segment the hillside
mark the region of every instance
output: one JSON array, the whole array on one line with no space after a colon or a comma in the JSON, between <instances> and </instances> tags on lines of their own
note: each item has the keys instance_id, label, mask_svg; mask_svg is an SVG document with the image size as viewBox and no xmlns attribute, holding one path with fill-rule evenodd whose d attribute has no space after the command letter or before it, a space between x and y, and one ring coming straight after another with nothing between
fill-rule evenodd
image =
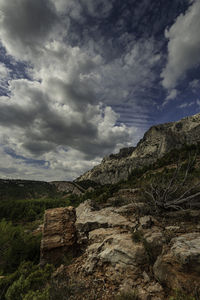
<instances>
[{"instance_id":1,"label":"hillside","mask_svg":"<svg viewBox=\"0 0 200 300\"><path fill-rule=\"evenodd\" d=\"M70 299L133 300L200 300L199 284L200 280L200 266L199 262L200 250L200 143L172 150L152 164L133 170L128 179L112 185L104 185L91 192L86 193L82 198L82 202L77 208L69 207L52 209L45 212L40 261L42 265L49 262L59 266L53 281L53 288L50 292L50 297L59 296L64 297L67 288L67 295Z\"/></svg>"},{"instance_id":2,"label":"hillside","mask_svg":"<svg viewBox=\"0 0 200 300\"><path fill-rule=\"evenodd\" d=\"M41 181L21 180L0 179L0 220L4 219L19 223L23 222L31 222L37 220L38 223L42 218L45 210L49 208L62 207L71 204L69 199L75 195L81 196L86 190L90 186L90 182L81 182L81 184L66 181L46 182Z\"/></svg>"},{"instance_id":3,"label":"hillside","mask_svg":"<svg viewBox=\"0 0 200 300\"><path fill-rule=\"evenodd\" d=\"M122 149L119 154L112 155L108 158L104 159L103 163L126 160L130 160L133 153L144 155L147 159L147 148L151 158L157 155L158 159L148 160L147 164L139 165L128 173L128 177L115 183L101 185L88 180L71 183L58 181L50 183L25 181L16 180L11 182L1 181L1 185L4 189L4 197L0 203L0 217L14 222L0 221L0 299L5 300L52 300L56 299L97 300L200 300L200 165L200 143L195 133L198 129L197 120L192 123L190 117L179 122L184 122L183 131L191 133L192 139L177 140L177 145L168 151L164 146L156 150L149 146L155 136L155 127L147 132L136 148ZM166 137L167 125L170 132L180 123L163 124L164 129L163 141ZM162 136L161 125L158 129L158 144ZM178 137L185 136L180 131ZM5 199L6 191L9 199ZM50 193L54 198L49 198Z\"/></svg>"},{"instance_id":4,"label":"hillside","mask_svg":"<svg viewBox=\"0 0 200 300\"><path fill-rule=\"evenodd\" d=\"M49 183L41 181L21 180L0 179L0 200L4 200L4 199L8 200L11 199L15 200L20 199L28 199L42 197L48 197L56 195L57 191L55 186Z\"/></svg>"},{"instance_id":5,"label":"hillside","mask_svg":"<svg viewBox=\"0 0 200 300\"><path fill-rule=\"evenodd\" d=\"M95 167L79 177L76 181L87 180L91 180L101 184L113 184L128 178L129 174L136 168L151 164L166 153L175 148L179 149L186 144L195 144L200 141L200 114L196 114L196 115L185 118L179 121L153 126L147 131L135 148L127 148L127 152L124 148L119 154L113 154L103 159L101 164Z\"/></svg>"},{"instance_id":6,"label":"hillside","mask_svg":"<svg viewBox=\"0 0 200 300\"><path fill-rule=\"evenodd\" d=\"M80 184L67 181L55 181L51 182L39 181L28 180L8 179L0 179L0 200L4 200L4 199L8 200L10 199L14 200L23 199L33 199L42 198L52 197L50 198L60 197L66 194L78 194L78 195L82 194L85 190L82 183Z\"/></svg>"}]
</instances>

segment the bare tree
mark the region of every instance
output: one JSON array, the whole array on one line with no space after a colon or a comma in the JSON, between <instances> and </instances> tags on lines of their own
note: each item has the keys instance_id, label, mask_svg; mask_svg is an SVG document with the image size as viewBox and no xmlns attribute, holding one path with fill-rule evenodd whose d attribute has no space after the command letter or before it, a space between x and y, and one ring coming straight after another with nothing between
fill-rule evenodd
<instances>
[{"instance_id":1,"label":"bare tree","mask_svg":"<svg viewBox=\"0 0 200 300\"><path fill-rule=\"evenodd\" d=\"M186 184L188 179L188 175L191 169L194 165L196 160L196 153L193 158L189 155L187 166L183 174L183 164L180 164L180 160L179 160L173 173L170 178L166 179L167 178L160 173L160 178L150 183L144 191L150 200L154 207L156 211L172 209L173 210L178 210L182 209L186 206L198 207L199 209L199 204L196 200L199 195L200 197L200 191L195 190L199 185L200 187L200 182L189 186Z\"/></svg>"}]
</instances>

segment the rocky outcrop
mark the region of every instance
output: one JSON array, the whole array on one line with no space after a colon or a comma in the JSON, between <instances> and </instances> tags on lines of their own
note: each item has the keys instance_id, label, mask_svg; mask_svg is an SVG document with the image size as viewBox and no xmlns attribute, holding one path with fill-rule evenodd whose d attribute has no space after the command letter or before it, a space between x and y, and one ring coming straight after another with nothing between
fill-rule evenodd
<instances>
[{"instance_id":1,"label":"rocky outcrop","mask_svg":"<svg viewBox=\"0 0 200 300\"><path fill-rule=\"evenodd\" d=\"M129 270L138 272L138 266L143 265L147 260L147 256L144 248L142 244L134 244L130 233L124 231L120 229L112 228L100 228L90 232L88 238L88 242L92 244L87 248L86 253L87 258L83 266L84 272L89 273L95 272L95 268L104 264L108 264L113 267L118 271L124 269L127 273Z\"/></svg>"},{"instance_id":2,"label":"rocky outcrop","mask_svg":"<svg viewBox=\"0 0 200 300\"><path fill-rule=\"evenodd\" d=\"M137 291L139 300L160 300L169 299L174 290L183 290L186 295L194 295L200 281L200 224L199 211L189 210L184 212L189 217L185 218L183 212L169 215L165 218L157 216L146 215L144 210L138 214L138 205L135 201L119 207L100 207L96 208L91 200L86 200L75 209L71 207L46 210L41 249L41 263L51 263L58 264L64 256L73 251L73 262L68 266L62 266L62 270L65 274L62 280L75 281L74 286L79 286L81 281L81 291L75 289L74 299L80 300L86 299L114 300L117 293ZM124 189L118 192L125 197L126 193L129 198L131 194L134 200L136 190L130 189Z\"/></svg>"},{"instance_id":3,"label":"rocky outcrop","mask_svg":"<svg viewBox=\"0 0 200 300\"><path fill-rule=\"evenodd\" d=\"M200 141L200 113L190 117L187 117L179 121L154 126L149 129L136 147L130 148L126 151L124 149L118 154L113 154L103 159L101 164L95 167L78 178L77 181L86 180L91 180L101 184L116 183L121 180L127 179L128 175L136 168L153 163L155 161L166 153L175 148L179 148L185 144L195 144Z\"/></svg>"},{"instance_id":4,"label":"rocky outcrop","mask_svg":"<svg viewBox=\"0 0 200 300\"><path fill-rule=\"evenodd\" d=\"M76 209L77 217L76 223L77 237L77 243L83 250L81 265L78 268L80 276L91 276L96 279L101 273L109 283L111 288L114 284L117 288L118 292L126 292L137 289L141 300L153 299L158 300L164 299L164 295L162 286L154 280L152 280L144 270L148 269L149 259L149 254L143 241L143 237L147 241L153 250L158 256L162 250L163 236L159 228L154 226L154 219L150 216L145 217L138 219L136 215L136 205L133 203L119 207L108 207L97 210L94 209L90 200L87 200ZM144 226L144 234L141 240L135 242L131 234L141 226ZM115 299L111 295L106 299ZM129 196L130 190L126 189ZM122 194L125 195L125 190L123 190ZM98 299L105 299L101 297Z\"/></svg>"},{"instance_id":5,"label":"rocky outcrop","mask_svg":"<svg viewBox=\"0 0 200 300\"><path fill-rule=\"evenodd\" d=\"M196 287L199 287L200 279L200 232L194 232L181 235L171 240L170 247L166 246L164 247L163 252L158 258L153 267L154 273L156 277L161 283L165 285L169 288L175 290L182 290L184 289L191 293L195 290Z\"/></svg>"},{"instance_id":6,"label":"rocky outcrop","mask_svg":"<svg viewBox=\"0 0 200 300\"><path fill-rule=\"evenodd\" d=\"M78 239L78 243L81 245L87 242L89 232L99 228L116 228L116 227L124 229L128 229L130 230L134 228L135 224L135 220L133 217L131 221L126 219L123 215L119 214L123 210L127 211L130 209L130 205L123 207L118 208L110 207L99 210L94 210L91 204L91 200L88 200L81 204L80 204L76 211L77 220L75 225L76 227Z\"/></svg>"},{"instance_id":7,"label":"rocky outcrop","mask_svg":"<svg viewBox=\"0 0 200 300\"><path fill-rule=\"evenodd\" d=\"M53 185L56 187L56 188L58 192L71 193L76 195L80 195L84 193L86 191L83 188L76 183L71 182L67 181L53 181L49 183Z\"/></svg>"},{"instance_id":8,"label":"rocky outcrop","mask_svg":"<svg viewBox=\"0 0 200 300\"><path fill-rule=\"evenodd\" d=\"M135 149L135 147L129 147L127 148L121 148L119 152L120 153L112 154L111 154L107 156L104 158L103 158L102 162L103 162L114 159L120 159L128 157L132 154Z\"/></svg>"},{"instance_id":9,"label":"rocky outcrop","mask_svg":"<svg viewBox=\"0 0 200 300\"><path fill-rule=\"evenodd\" d=\"M41 243L41 251L40 262L41 264L50 263L56 264L60 263L65 255L69 252L74 250L74 246L76 241L76 237L75 222L76 218L75 209L72 207L67 207L65 208L61 208L49 209L45 211L43 231L43 235Z\"/></svg>"}]
</instances>

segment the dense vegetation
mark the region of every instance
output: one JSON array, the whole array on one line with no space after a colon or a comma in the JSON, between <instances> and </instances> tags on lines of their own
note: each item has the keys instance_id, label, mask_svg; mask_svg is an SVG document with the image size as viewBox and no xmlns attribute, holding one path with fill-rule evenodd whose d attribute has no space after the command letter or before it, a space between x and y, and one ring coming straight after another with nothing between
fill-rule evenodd
<instances>
[{"instance_id":1,"label":"dense vegetation","mask_svg":"<svg viewBox=\"0 0 200 300\"><path fill-rule=\"evenodd\" d=\"M55 185L45 182L40 181L20 180L8 180L0 179L0 199L10 200L31 199L39 197L46 197L53 198L58 195L58 193Z\"/></svg>"},{"instance_id":2,"label":"dense vegetation","mask_svg":"<svg viewBox=\"0 0 200 300\"><path fill-rule=\"evenodd\" d=\"M0 219L4 218L8 220L12 220L14 222L29 222L33 221L37 219L42 219L45 210L51 208L60 207L64 207L70 205L70 203L69 199L65 198L41 198L37 199L31 199L9 200L4 200L0 202Z\"/></svg>"},{"instance_id":3,"label":"dense vegetation","mask_svg":"<svg viewBox=\"0 0 200 300\"><path fill-rule=\"evenodd\" d=\"M0 223L0 273L4 274L14 272L21 262L25 261L30 260L36 263L39 261L40 250L40 235L35 236L29 233L25 232L21 225L15 226L10 222L6 222L4 219Z\"/></svg>"},{"instance_id":4,"label":"dense vegetation","mask_svg":"<svg viewBox=\"0 0 200 300\"><path fill-rule=\"evenodd\" d=\"M49 292L50 288L49 283L53 269L53 267L47 264L43 269L37 265L35 265L31 262L23 262L15 272L7 276L0 280L0 299L5 300L49 300Z\"/></svg>"},{"instance_id":5,"label":"dense vegetation","mask_svg":"<svg viewBox=\"0 0 200 300\"><path fill-rule=\"evenodd\" d=\"M42 222L45 209L69 205L69 201L62 193L58 193L55 186L44 182L16 180L0 180L0 276L2 275L0 282L0 300L40 299L42 300L49 299L47 286L46 286L52 272L52 267L46 267L42 269L38 266L40 254L40 250L41 234L34 235L32 231Z\"/></svg>"}]
</instances>

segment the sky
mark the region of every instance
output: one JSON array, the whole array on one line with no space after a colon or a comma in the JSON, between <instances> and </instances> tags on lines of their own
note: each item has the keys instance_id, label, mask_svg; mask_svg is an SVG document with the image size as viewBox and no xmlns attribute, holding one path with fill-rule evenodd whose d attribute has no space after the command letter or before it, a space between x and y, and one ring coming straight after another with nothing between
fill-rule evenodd
<instances>
[{"instance_id":1,"label":"sky","mask_svg":"<svg viewBox=\"0 0 200 300\"><path fill-rule=\"evenodd\" d=\"M120 148L134 146L148 129L153 125L176 120L200 112L200 0L175 0L171 1L161 0L99 0L0 0L0 178L16 178L36 180L73 180L100 162L104 156L118 152Z\"/></svg>"}]
</instances>

